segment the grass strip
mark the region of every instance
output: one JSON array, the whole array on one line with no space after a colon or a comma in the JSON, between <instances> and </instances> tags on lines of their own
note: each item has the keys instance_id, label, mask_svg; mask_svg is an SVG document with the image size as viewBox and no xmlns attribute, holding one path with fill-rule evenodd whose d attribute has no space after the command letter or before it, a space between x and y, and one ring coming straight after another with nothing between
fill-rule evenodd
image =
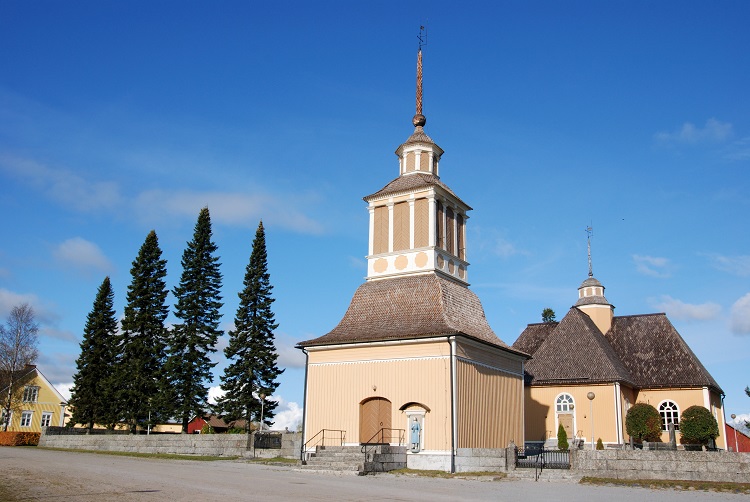
<instances>
[{"instance_id":1,"label":"grass strip","mask_svg":"<svg viewBox=\"0 0 750 502\"><path fill-rule=\"evenodd\" d=\"M236 460L241 457L235 456L213 456L191 455L152 453L124 452L116 451L91 450L79 449L57 448L39 447L42 449L54 451L60 451L80 453L87 453L105 455L155 459L170 460L214 461Z\"/></svg>"},{"instance_id":2,"label":"grass strip","mask_svg":"<svg viewBox=\"0 0 750 502\"><path fill-rule=\"evenodd\" d=\"M707 481L669 480L629 479L621 479L590 477L583 477L579 482L583 484L624 486L629 487L640 487L652 489L666 489L696 491L694 490L707 491L726 492L744 494L750 494L750 483L739 483Z\"/></svg>"},{"instance_id":3,"label":"grass strip","mask_svg":"<svg viewBox=\"0 0 750 502\"><path fill-rule=\"evenodd\" d=\"M457 479L484 478L492 478L492 480L498 480L506 478L506 474L502 472L478 471L454 473L450 473L438 470L419 470L404 468L405 469L400 469L388 471L389 474L434 478Z\"/></svg>"},{"instance_id":4,"label":"grass strip","mask_svg":"<svg viewBox=\"0 0 750 502\"><path fill-rule=\"evenodd\" d=\"M255 458L248 458L247 460L252 463L269 464L275 464L273 465L284 464L294 465L300 462L296 459L293 459L284 457L262 458L259 457Z\"/></svg>"}]
</instances>

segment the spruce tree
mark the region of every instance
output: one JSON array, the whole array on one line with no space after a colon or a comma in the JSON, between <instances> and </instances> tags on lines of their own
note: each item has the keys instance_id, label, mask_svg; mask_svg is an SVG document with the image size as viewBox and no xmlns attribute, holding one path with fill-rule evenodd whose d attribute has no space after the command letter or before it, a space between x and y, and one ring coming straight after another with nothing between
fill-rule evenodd
<instances>
[{"instance_id":1,"label":"spruce tree","mask_svg":"<svg viewBox=\"0 0 750 502\"><path fill-rule=\"evenodd\" d=\"M135 433L138 425L144 425L150 414L154 423L159 417L161 412L159 394L165 355L165 322L169 309L165 303L168 292L165 285L166 267L166 260L161 258L162 252L159 246L156 233L152 230L141 247L131 269L132 281L128 288L127 299L118 346L118 363L113 368L113 385L117 390L117 401L122 419L129 425L131 432Z\"/></svg>"},{"instance_id":2,"label":"spruce tree","mask_svg":"<svg viewBox=\"0 0 750 502\"><path fill-rule=\"evenodd\" d=\"M210 354L216 351L214 347L220 335L219 324L221 317L219 310L222 306L220 292L222 276L219 270L219 259L215 254L217 247L211 240L212 233L209 209L205 206L199 213L192 241L188 242L181 261L183 270L179 285L173 291L176 301L174 313L178 320L168 334L168 356L165 368L166 395L170 396L170 403L175 416L181 420L183 433L187 433L188 423L192 416L203 413L208 405L208 386L212 379L211 369L217 364L210 361Z\"/></svg>"},{"instance_id":3,"label":"spruce tree","mask_svg":"<svg viewBox=\"0 0 750 502\"><path fill-rule=\"evenodd\" d=\"M74 382L69 403L72 413L71 423L85 424L90 432L95 424L113 424L118 418L115 406L114 390L111 385L110 379L115 362L115 349L118 323L113 305L114 296L109 277L105 277L97 292L91 312L88 314L82 340L80 344L81 352L76 362L77 370L73 378Z\"/></svg>"},{"instance_id":4,"label":"spruce tree","mask_svg":"<svg viewBox=\"0 0 750 502\"><path fill-rule=\"evenodd\" d=\"M260 396L271 396L278 386L277 377L284 371L277 366L278 355L274 345L274 331L277 327L271 307L273 300L271 293L273 288L270 283L270 276L267 270L267 256L264 227L261 221L257 229L243 284L243 291L238 294L240 301L234 321L234 330L229 331L230 341L223 354L232 362L224 369L221 387L226 393L219 401L219 406L229 420L244 418L247 431L253 415L257 418L259 424L273 418L277 402L265 401L263 407L259 401Z\"/></svg>"}]
</instances>

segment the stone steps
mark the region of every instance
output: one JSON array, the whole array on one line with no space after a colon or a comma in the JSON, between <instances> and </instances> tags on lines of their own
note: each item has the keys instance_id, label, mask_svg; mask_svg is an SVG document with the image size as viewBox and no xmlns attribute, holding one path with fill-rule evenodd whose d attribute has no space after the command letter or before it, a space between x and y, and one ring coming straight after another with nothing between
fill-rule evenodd
<instances>
[{"instance_id":1,"label":"stone steps","mask_svg":"<svg viewBox=\"0 0 750 502\"><path fill-rule=\"evenodd\" d=\"M316 451L310 455L308 459L302 468L308 470L336 471L337 472L358 472L361 468L364 461L364 456L359 446L355 446L345 447L340 446L336 447L316 447Z\"/></svg>"}]
</instances>

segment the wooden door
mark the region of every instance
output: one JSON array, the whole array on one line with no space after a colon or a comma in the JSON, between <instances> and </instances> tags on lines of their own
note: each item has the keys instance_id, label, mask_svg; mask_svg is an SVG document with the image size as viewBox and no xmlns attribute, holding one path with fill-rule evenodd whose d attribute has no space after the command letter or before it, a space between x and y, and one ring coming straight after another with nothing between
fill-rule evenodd
<instances>
[{"instance_id":1,"label":"wooden door","mask_svg":"<svg viewBox=\"0 0 750 502\"><path fill-rule=\"evenodd\" d=\"M391 402L383 398L373 398L363 402L360 406L360 443L373 442L389 442L390 432L389 430L384 431L385 439L381 440L380 436L373 438L382 428L391 429Z\"/></svg>"},{"instance_id":2,"label":"wooden door","mask_svg":"<svg viewBox=\"0 0 750 502\"><path fill-rule=\"evenodd\" d=\"M568 413L564 414L559 414L558 417L559 424L563 426L569 441L575 437L575 433L573 429L573 415Z\"/></svg>"}]
</instances>

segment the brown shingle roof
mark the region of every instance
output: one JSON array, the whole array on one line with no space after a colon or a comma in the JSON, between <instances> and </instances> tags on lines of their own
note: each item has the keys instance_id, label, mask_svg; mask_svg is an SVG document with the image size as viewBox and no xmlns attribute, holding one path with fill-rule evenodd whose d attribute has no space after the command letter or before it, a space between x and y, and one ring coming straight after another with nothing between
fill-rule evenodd
<instances>
[{"instance_id":1,"label":"brown shingle roof","mask_svg":"<svg viewBox=\"0 0 750 502\"><path fill-rule=\"evenodd\" d=\"M668 319L664 313L615 317L611 329L605 336L633 377L637 385L643 388L666 387L710 387L721 393L724 393Z\"/></svg>"},{"instance_id":2,"label":"brown shingle roof","mask_svg":"<svg viewBox=\"0 0 750 502\"><path fill-rule=\"evenodd\" d=\"M411 173L397 177L380 190L363 198L367 203L371 199L377 197L404 192L408 192L419 189L434 186L438 186L454 197L463 204L470 210L471 208L464 202L446 185L436 175L427 173Z\"/></svg>"},{"instance_id":3,"label":"brown shingle roof","mask_svg":"<svg viewBox=\"0 0 750 502\"><path fill-rule=\"evenodd\" d=\"M532 354L532 358L526 365L525 369L532 378L531 385L538 385L564 382L569 383L581 383L624 382L632 384L633 380L627 370L605 338L588 315L576 308L571 308L564 318L548 332ZM520 349L521 345L532 345L540 341L541 335L550 328L533 329L520 343L514 344L514 348Z\"/></svg>"},{"instance_id":4,"label":"brown shingle roof","mask_svg":"<svg viewBox=\"0 0 750 502\"><path fill-rule=\"evenodd\" d=\"M547 323L529 324L513 344L513 348L520 350L528 354L534 354L539 347L558 324L556 321Z\"/></svg>"},{"instance_id":5,"label":"brown shingle roof","mask_svg":"<svg viewBox=\"0 0 750 502\"><path fill-rule=\"evenodd\" d=\"M409 276L365 282L356 291L348 309L340 323L329 333L321 337L298 343L300 347L346 343L393 340L460 334L506 349L511 349L496 336L488 324L480 301L476 295L466 287L433 273L422 275Z\"/></svg>"}]
</instances>

